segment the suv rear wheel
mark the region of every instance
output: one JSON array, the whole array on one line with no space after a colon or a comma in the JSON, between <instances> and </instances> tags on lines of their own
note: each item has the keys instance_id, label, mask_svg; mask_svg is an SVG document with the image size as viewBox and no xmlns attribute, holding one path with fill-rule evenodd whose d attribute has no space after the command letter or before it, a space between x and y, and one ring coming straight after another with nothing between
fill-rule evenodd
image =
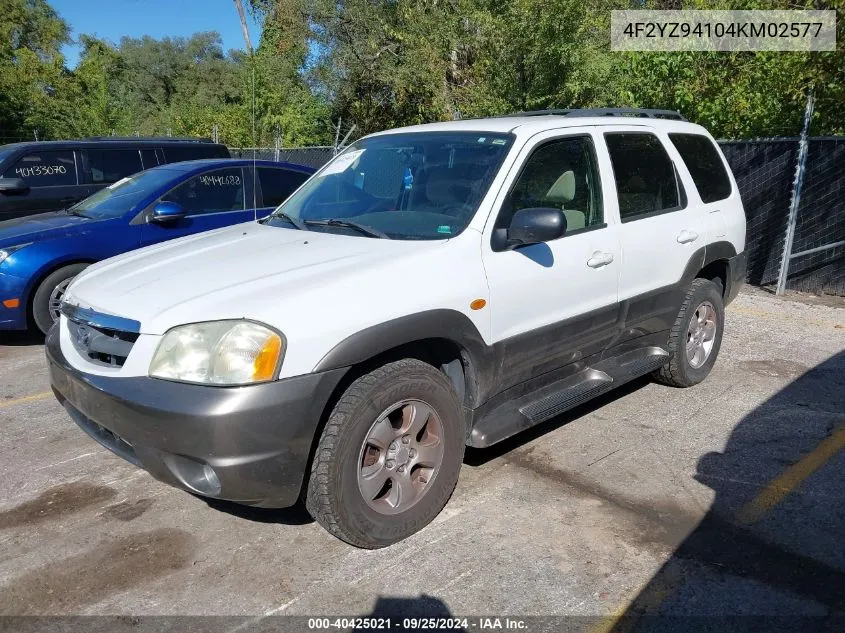
<instances>
[{"instance_id":1,"label":"suv rear wheel","mask_svg":"<svg viewBox=\"0 0 845 633\"><path fill-rule=\"evenodd\" d=\"M716 361L721 343L724 325L724 305L719 287L710 280L697 278L691 284L671 332L668 348L672 360L653 374L658 381L671 386L688 387L699 383L707 377Z\"/></svg>"},{"instance_id":2,"label":"suv rear wheel","mask_svg":"<svg viewBox=\"0 0 845 633\"><path fill-rule=\"evenodd\" d=\"M321 435L312 466L306 497L306 506L314 518L332 534L353 545L364 548L379 548L395 543L420 530L438 515L450 497L457 483L465 446L465 429L460 402L448 379L434 367L414 359L404 359L383 366L355 380L343 394L334 408Z\"/></svg>"}]
</instances>

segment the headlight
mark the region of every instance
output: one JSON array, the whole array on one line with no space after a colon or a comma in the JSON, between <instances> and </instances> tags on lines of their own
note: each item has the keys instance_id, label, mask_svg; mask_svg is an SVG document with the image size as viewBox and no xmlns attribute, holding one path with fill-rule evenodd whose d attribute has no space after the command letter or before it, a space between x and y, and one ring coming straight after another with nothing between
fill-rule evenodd
<instances>
[{"instance_id":1,"label":"headlight","mask_svg":"<svg viewBox=\"0 0 845 633\"><path fill-rule=\"evenodd\" d=\"M283 340L280 334L260 324L243 320L227 320L178 326L168 331L158 346L150 366L149 375L158 378L204 384L227 385L240 385L268 381L274 378L283 355Z\"/></svg>"},{"instance_id":2,"label":"headlight","mask_svg":"<svg viewBox=\"0 0 845 633\"><path fill-rule=\"evenodd\" d=\"M32 243L27 243L9 247L0 248L0 264L2 263L15 252L31 244Z\"/></svg>"}]
</instances>

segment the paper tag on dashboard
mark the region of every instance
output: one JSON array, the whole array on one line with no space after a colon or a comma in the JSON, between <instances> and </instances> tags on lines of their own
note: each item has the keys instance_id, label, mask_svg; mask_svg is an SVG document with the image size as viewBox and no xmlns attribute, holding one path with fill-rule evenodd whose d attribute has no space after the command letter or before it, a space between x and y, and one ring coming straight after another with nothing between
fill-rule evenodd
<instances>
[{"instance_id":1,"label":"paper tag on dashboard","mask_svg":"<svg viewBox=\"0 0 845 633\"><path fill-rule=\"evenodd\" d=\"M361 149L359 150L355 150L341 155L325 168L321 175L328 175L340 173L346 170L350 166L362 155L365 150Z\"/></svg>"}]
</instances>

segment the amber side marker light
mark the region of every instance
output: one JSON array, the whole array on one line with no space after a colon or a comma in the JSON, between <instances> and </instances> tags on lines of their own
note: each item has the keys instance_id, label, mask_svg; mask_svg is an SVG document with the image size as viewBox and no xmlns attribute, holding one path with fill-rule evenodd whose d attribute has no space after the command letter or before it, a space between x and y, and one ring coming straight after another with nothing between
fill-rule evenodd
<instances>
[{"instance_id":1,"label":"amber side marker light","mask_svg":"<svg viewBox=\"0 0 845 633\"><path fill-rule=\"evenodd\" d=\"M20 305L20 300L17 298L8 299L3 301L3 306L10 309L14 308L18 308Z\"/></svg>"},{"instance_id":2,"label":"amber side marker light","mask_svg":"<svg viewBox=\"0 0 845 633\"><path fill-rule=\"evenodd\" d=\"M485 307L486 305L486 300L482 299L475 299L477 300L473 300L470 304L470 308L473 310L479 310Z\"/></svg>"}]
</instances>

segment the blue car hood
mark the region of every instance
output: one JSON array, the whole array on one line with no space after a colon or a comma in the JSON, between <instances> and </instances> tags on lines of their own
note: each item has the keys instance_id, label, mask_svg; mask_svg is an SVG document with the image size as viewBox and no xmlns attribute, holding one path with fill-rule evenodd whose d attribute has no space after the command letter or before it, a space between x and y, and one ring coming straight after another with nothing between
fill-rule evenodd
<instances>
[{"instance_id":1,"label":"blue car hood","mask_svg":"<svg viewBox=\"0 0 845 633\"><path fill-rule=\"evenodd\" d=\"M65 211L44 213L0 222L0 247L11 246L26 242L47 240L70 235L86 229L99 221L73 215L68 215Z\"/></svg>"}]
</instances>

